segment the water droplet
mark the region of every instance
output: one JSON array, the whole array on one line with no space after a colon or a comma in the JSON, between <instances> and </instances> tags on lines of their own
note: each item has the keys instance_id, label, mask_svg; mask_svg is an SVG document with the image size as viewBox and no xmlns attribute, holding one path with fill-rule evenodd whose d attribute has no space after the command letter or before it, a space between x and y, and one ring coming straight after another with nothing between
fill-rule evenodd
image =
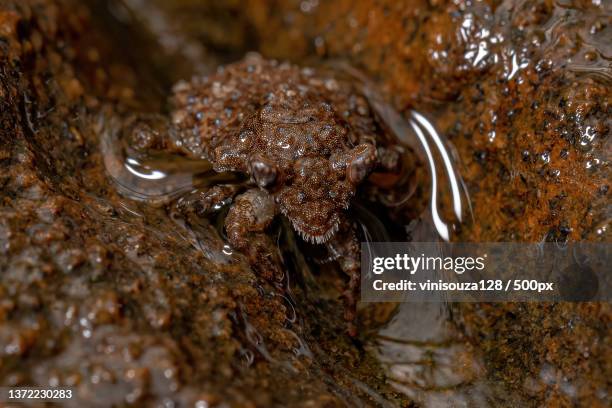
<instances>
[{"instance_id":1,"label":"water droplet","mask_svg":"<svg viewBox=\"0 0 612 408\"><path fill-rule=\"evenodd\" d=\"M582 131L580 136L579 143L581 150L585 152L590 150L597 135L597 131L591 126L586 126L586 128Z\"/></svg>"},{"instance_id":2,"label":"water droplet","mask_svg":"<svg viewBox=\"0 0 612 408\"><path fill-rule=\"evenodd\" d=\"M526 162L529 160L531 154L528 150L524 150L521 155L522 155L522 160Z\"/></svg>"},{"instance_id":3,"label":"water droplet","mask_svg":"<svg viewBox=\"0 0 612 408\"><path fill-rule=\"evenodd\" d=\"M251 130L245 130L241 132L239 136L239 141L243 143L250 139L254 134Z\"/></svg>"},{"instance_id":4,"label":"water droplet","mask_svg":"<svg viewBox=\"0 0 612 408\"><path fill-rule=\"evenodd\" d=\"M584 54L584 59L587 61L592 62L596 60L597 60L597 53L593 51L589 51Z\"/></svg>"},{"instance_id":5,"label":"water droplet","mask_svg":"<svg viewBox=\"0 0 612 408\"><path fill-rule=\"evenodd\" d=\"M596 158L594 158L592 159L587 161L585 165L586 169L589 170L593 171L594 170L599 166L600 162L600 160Z\"/></svg>"}]
</instances>

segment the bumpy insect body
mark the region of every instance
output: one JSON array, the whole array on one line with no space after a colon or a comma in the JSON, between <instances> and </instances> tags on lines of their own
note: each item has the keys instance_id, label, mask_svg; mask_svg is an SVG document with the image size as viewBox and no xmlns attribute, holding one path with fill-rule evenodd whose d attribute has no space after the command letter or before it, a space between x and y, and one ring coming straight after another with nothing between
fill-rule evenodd
<instances>
[{"instance_id":1,"label":"bumpy insect body","mask_svg":"<svg viewBox=\"0 0 612 408\"><path fill-rule=\"evenodd\" d=\"M353 224L345 215L358 186L379 163L382 149L374 144L380 131L365 99L351 85L308 69L266 60L251 54L245 60L220 69L210 76L176 84L172 101L173 109L167 148L180 150L189 156L209 161L217 172L236 172L248 176L251 187L237 196L238 189L220 185L186 197L178 203L182 208L195 207L201 215L218 203L233 200L225 221L225 228L230 244L247 255L252 265L261 276L274 281L282 278L277 247L265 232L276 215L283 214L303 239L312 243L325 244L350 279L346 293L347 305L345 316L351 323L350 332L354 334L356 295L359 279L359 263L360 247Z\"/></svg>"}]
</instances>

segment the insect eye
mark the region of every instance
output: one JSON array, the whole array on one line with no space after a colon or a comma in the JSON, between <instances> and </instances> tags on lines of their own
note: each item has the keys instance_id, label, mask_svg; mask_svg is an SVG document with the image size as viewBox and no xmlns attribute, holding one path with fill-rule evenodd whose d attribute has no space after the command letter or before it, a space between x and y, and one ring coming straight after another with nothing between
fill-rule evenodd
<instances>
[{"instance_id":1,"label":"insect eye","mask_svg":"<svg viewBox=\"0 0 612 408\"><path fill-rule=\"evenodd\" d=\"M257 159L251 162L251 173L255 181L259 186L263 188L270 187L275 184L277 177L278 172L276 166L265 161L260 159Z\"/></svg>"}]
</instances>

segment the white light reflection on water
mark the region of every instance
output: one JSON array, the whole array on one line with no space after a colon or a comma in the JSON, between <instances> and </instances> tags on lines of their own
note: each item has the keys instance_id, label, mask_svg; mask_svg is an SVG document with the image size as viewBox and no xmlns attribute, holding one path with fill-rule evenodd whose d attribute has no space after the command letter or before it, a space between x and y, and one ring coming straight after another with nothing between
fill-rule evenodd
<instances>
[{"instance_id":1,"label":"white light reflection on water","mask_svg":"<svg viewBox=\"0 0 612 408\"><path fill-rule=\"evenodd\" d=\"M471 207L468 193L458 170L456 157L451 155L451 147L449 142L438 132L433 124L422 113L412 110L408 119L395 110L375 89L374 84L358 70L344 63L338 63L338 66L362 83L362 92L377 115L392 132L400 143L412 148L419 156L420 160L429 165L431 180L430 215L432 223L440 238L449 242L453 224L463 222L464 205L471 213ZM442 194L442 189L448 189L450 194L455 220L445 220L440 214L440 198Z\"/></svg>"},{"instance_id":2,"label":"white light reflection on water","mask_svg":"<svg viewBox=\"0 0 612 408\"><path fill-rule=\"evenodd\" d=\"M451 230L453 223L461 223L464 219L463 215L465 205L471 211L468 195L458 171L456 162L450 154L448 144L425 116L419 112L411 111L411 118L407 120L389 106L375 102L377 111L394 132L398 141L416 150L422 161L428 163L430 174L430 217L438 234L444 241L450 241ZM448 189L450 194L455 220L445 220L440 214L439 206L442 189Z\"/></svg>"},{"instance_id":3,"label":"white light reflection on water","mask_svg":"<svg viewBox=\"0 0 612 408\"><path fill-rule=\"evenodd\" d=\"M457 218L461 223L462 219L462 202L458 179L458 173L454 167L453 163L440 135L438 133L432 124L422 115L416 111L412 111L413 117L418 121L421 126L427 130L430 137L434 142L443 161L444 167L446 170L448 179L451 187L454 211Z\"/></svg>"},{"instance_id":4,"label":"white light reflection on water","mask_svg":"<svg viewBox=\"0 0 612 408\"><path fill-rule=\"evenodd\" d=\"M137 177L148 180L160 180L169 176L161 171L149 168L148 166L144 166L134 158L129 158L128 156L124 165L127 170L131 173Z\"/></svg>"}]
</instances>

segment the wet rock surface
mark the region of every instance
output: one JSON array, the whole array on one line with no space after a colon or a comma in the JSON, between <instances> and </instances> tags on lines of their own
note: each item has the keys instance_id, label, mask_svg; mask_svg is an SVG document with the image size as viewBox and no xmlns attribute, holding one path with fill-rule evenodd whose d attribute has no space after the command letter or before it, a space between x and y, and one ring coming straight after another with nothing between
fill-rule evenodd
<instances>
[{"instance_id":1,"label":"wet rock surface","mask_svg":"<svg viewBox=\"0 0 612 408\"><path fill-rule=\"evenodd\" d=\"M610 396L610 309L608 304L519 304L461 306L453 315L454 339L422 338L402 330L405 313L380 307L363 318L372 328L391 322L376 334L392 345L375 354L343 336L342 305L334 291L339 277L314 276L293 235L280 226L292 294L284 297L255 275L242 255L228 252L217 228L208 222L185 229L163 210L121 197L105 173L99 145L100 114L122 120L126 113L162 111L172 83L251 50L293 62L340 58L363 70L398 111L414 108L427 112L457 149L475 218L461 227L457 239L479 241L610 240L609 214L610 56L611 9L605 1L452 2L434 1L397 2L307 1L282 3L257 1L204 5L190 1L153 2L144 11L138 1L69 2L0 0L0 272L0 384L73 385L78 393L73 406L93 403L223 406L342 406L428 403L462 384L475 384L467 394L478 394L477 376L495 381L495 392L512 398L495 398L489 388L481 397L461 400L537 406L607 406ZM396 359L424 354L432 348L446 375L423 381L419 373ZM130 50L141 58L126 58L113 40L143 31L152 47ZM393 354L409 338L413 348ZM230 52L217 56L211 49L226 49ZM108 27L123 27L120 36ZM202 238L194 248L193 233Z\"/></svg>"}]
</instances>

